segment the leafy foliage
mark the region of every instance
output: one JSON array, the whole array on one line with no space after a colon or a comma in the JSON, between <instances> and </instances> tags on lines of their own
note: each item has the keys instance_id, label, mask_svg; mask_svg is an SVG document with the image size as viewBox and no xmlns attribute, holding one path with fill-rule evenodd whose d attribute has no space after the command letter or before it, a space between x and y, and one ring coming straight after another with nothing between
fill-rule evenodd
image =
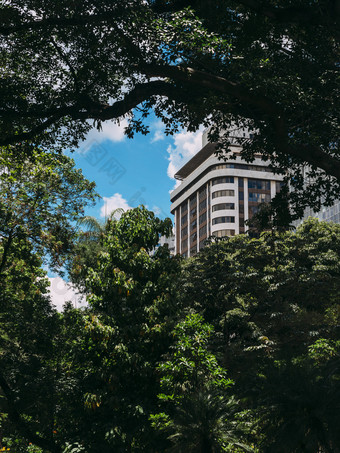
<instances>
[{"instance_id":1,"label":"leafy foliage","mask_svg":"<svg viewBox=\"0 0 340 453\"><path fill-rule=\"evenodd\" d=\"M164 412L150 416L153 426L157 429L168 433L168 438L174 445L165 451L212 452L226 451L227 446L239 447L248 451L252 450L239 442L242 435L241 423L237 422L235 416L239 408L231 396L227 396L229 388L234 382L226 377L226 370L219 366L216 357L208 351L208 340L212 333L212 327L204 323L202 317L193 313L175 327L173 334L177 341L172 347L173 351L171 359L160 364L159 369L162 375L160 383L162 393L158 396L160 400L166 402L165 407L169 415Z\"/></svg>"},{"instance_id":2,"label":"leafy foliage","mask_svg":"<svg viewBox=\"0 0 340 453\"><path fill-rule=\"evenodd\" d=\"M75 221L83 215L83 208L95 200L94 184L86 180L79 170L74 169L74 161L67 157L32 148L29 157L25 152L15 155L12 148L1 149L0 162L0 303L0 347L1 429L8 434L4 441L13 452L39 451L60 452L62 448L57 439L55 425L56 415L60 407L58 397L65 389L63 378L60 368L60 354L62 350L58 341L61 330L60 320L47 295L48 281L41 267L48 257L52 267L60 267L70 253L76 233Z\"/></svg>"},{"instance_id":3,"label":"leafy foliage","mask_svg":"<svg viewBox=\"0 0 340 453\"><path fill-rule=\"evenodd\" d=\"M2 398L0 397L1 428L7 435L6 445L14 452L38 451L28 445L33 444L49 451L57 451L53 440L55 374L55 351L53 339L58 329L58 317L45 293L49 282L44 278L45 274L41 269L41 259L33 253L31 244L24 240L14 239L15 254L11 251L7 257L11 265L2 275L0 283L0 385ZM0 251L4 251L1 242Z\"/></svg>"},{"instance_id":4,"label":"leafy foliage","mask_svg":"<svg viewBox=\"0 0 340 453\"><path fill-rule=\"evenodd\" d=\"M40 268L41 261L29 239L16 237L8 255L8 264L0 282L0 422L4 436L0 441L15 453L43 451L47 453L86 452L141 452L174 451L286 453L339 452L338 414L340 402L339 273L340 233L338 225L309 220L295 232L269 232L256 239L238 236L210 244L194 258L171 257L166 246L153 251L160 235L170 231L170 222L160 220L142 206L107 221L96 240L89 240L83 256L81 248L77 250L75 278L81 257L81 279L76 281L86 292L90 305L86 310L75 310L69 303L61 315L53 310L46 295L46 281Z\"/></svg>"},{"instance_id":5,"label":"leafy foliage","mask_svg":"<svg viewBox=\"0 0 340 453\"><path fill-rule=\"evenodd\" d=\"M81 352L80 357L75 358L81 370L87 369L89 387L84 395L85 407L93 422L93 427L82 441L89 448L100 448L104 451L126 451L130 449L134 451L153 450L157 444L152 436L148 416L157 401L157 393L159 384L155 367L171 341L170 334L172 323L171 319L176 316L176 289L173 285L174 277L179 270L179 258L170 259L168 248L160 247L155 254L151 253L159 241L159 235L171 233L171 223L169 219L162 221L142 206L122 214L119 220L111 218L106 222L100 250L84 267L82 277L91 307L92 314L85 326L87 340L80 348Z\"/></svg>"},{"instance_id":6,"label":"leafy foliage","mask_svg":"<svg viewBox=\"0 0 340 453\"><path fill-rule=\"evenodd\" d=\"M3 66L0 90L3 103L0 113L1 144L38 143L42 146L75 147L93 125L100 130L103 120L119 121L124 115L129 118L128 137L137 132L148 133L145 120L151 109L164 121L167 133L174 133L181 125L195 131L201 123L212 126L211 139L220 143L220 153L224 155L230 142L230 129L245 127L252 132L253 140L240 138L239 143L243 146L242 157L251 162L257 152L271 160L276 171L285 174L287 186L295 188L288 200L295 214L299 216L307 204L318 210L321 202L331 204L339 195L340 164L338 146L339 135L338 110L338 67L339 9L336 2L329 0L264 0L206 0L152 0L98 1L79 3L27 0L11 0L1 5L0 43Z\"/></svg>"},{"instance_id":7,"label":"leafy foliage","mask_svg":"<svg viewBox=\"0 0 340 453\"><path fill-rule=\"evenodd\" d=\"M195 258L187 262L184 276L182 297L204 314L204 318L214 326L216 331L216 350L223 357L222 365L228 368L230 377L236 380L235 391L238 398L245 398L258 415L260 431L264 436L260 445L261 451L313 452L319 449L323 451L337 451L339 443L333 419L340 403L337 384L339 377L339 358L337 346L340 338L338 326L340 285L339 249L340 225L319 222L311 218L294 233L264 234L258 240L240 236L210 245Z\"/></svg>"},{"instance_id":8,"label":"leafy foliage","mask_svg":"<svg viewBox=\"0 0 340 453\"><path fill-rule=\"evenodd\" d=\"M0 232L3 249L0 260L0 274L8 265L8 254L13 248L15 240L29 240L36 252L43 256L49 255L51 267L60 267L72 247L72 242L76 236L75 222L83 215L85 206L94 202L96 195L94 189L95 185L84 178L80 170L74 169L74 161L65 155L58 155L36 149L31 151L31 157L26 156L23 152L18 156L12 148L1 149L0 160Z\"/></svg>"}]
</instances>

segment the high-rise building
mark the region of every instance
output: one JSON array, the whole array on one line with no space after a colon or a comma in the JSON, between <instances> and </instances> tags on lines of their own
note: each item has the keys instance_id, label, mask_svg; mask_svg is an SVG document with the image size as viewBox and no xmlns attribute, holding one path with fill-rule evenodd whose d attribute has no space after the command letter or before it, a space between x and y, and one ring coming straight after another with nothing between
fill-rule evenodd
<instances>
[{"instance_id":1,"label":"high-rise building","mask_svg":"<svg viewBox=\"0 0 340 453\"><path fill-rule=\"evenodd\" d=\"M322 221L340 223L340 200L338 200L333 205L329 207L323 206L320 211L316 212L310 208L306 208L304 214L302 218L295 222L295 226L299 226L303 221L310 217L314 217Z\"/></svg>"},{"instance_id":2,"label":"high-rise building","mask_svg":"<svg viewBox=\"0 0 340 453\"><path fill-rule=\"evenodd\" d=\"M175 254L175 237L173 233L172 235L168 237L164 236L160 236L159 241L155 248L154 249L151 253L153 255L160 246L164 246L166 243L169 250L171 256L174 256Z\"/></svg>"},{"instance_id":3,"label":"high-rise building","mask_svg":"<svg viewBox=\"0 0 340 453\"><path fill-rule=\"evenodd\" d=\"M312 208L308 207L305 209L303 217L298 220L294 221L294 226L297 227L304 221L310 217L314 217L321 221L340 223L340 198L334 202L334 204L330 206L326 206L322 204L320 211L314 211ZM308 174L309 172L309 168L307 165L304 169L304 178L307 184L311 182Z\"/></svg>"},{"instance_id":4,"label":"high-rise building","mask_svg":"<svg viewBox=\"0 0 340 453\"><path fill-rule=\"evenodd\" d=\"M184 256L193 256L204 247L205 240L212 235L219 237L230 236L247 232L245 221L251 218L261 203L270 201L280 189L283 177L273 173L268 163L263 161L259 154L251 164L247 164L238 154L242 148L234 142L230 146L237 159L221 160L215 155L216 147L214 143L208 143L204 133L203 140L203 148L175 174L175 178L181 181L180 185L171 193L171 212L175 217L175 251Z\"/></svg>"}]
</instances>

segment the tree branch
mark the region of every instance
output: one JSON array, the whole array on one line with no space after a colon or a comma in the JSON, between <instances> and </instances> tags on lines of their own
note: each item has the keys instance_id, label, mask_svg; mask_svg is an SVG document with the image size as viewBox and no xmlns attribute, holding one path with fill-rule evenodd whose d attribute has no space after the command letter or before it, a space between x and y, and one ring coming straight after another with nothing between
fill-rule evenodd
<instances>
[{"instance_id":1,"label":"tree branch","mask_svg":"<svg viewBox=\"0 0 340 453\"><path fill-rule=\"evenodd\" d=\"M43 106L36 105L25 113L25 119L34 118L49 117L45 121L28 132L6 137L0 140L0 146L35 138L49 126L64 117L69 117L74 120L96 119L102 121L120 118L139 104L153 96L165 96L171 99L179 99L179 83L190 86L196 85L198 89L220 93L239 101L251 110L250 117L260 116L267 122L271 122L277 137L276 143L277 151L294 156L303 162L307 162L320 168L340 180L340 161L329 154L318 148L305 145L291 146L288 141L288 133L283 126L284 122L284 113L278 104L264 95L258 95L240 84L215 75L188 67L150 64L143 64L140 71L148 77L159 77L172 80L173 84L164 80L158 80L139 84L121 100L117 101L110 106L98 102L87 97L73 106L56 107L52 109L44 110ZM22 118L22 113L9 111L7 115L17 116L18 119ZM6 115L6 111L4 109L1 114Z\"/></svg>"},{"instance_id":2,"label":"tree branch","mask_svg":"<svg viewBox=\"0 0 340 453\"><path fill-rule=\"evenodd\" d=\"M328 174L335 177L340 181L340 160L334 157L315 146L302 144L294 145L289 144L288 139L288 132L286 126L285 121L283 116L278 116L274 122L274 129L277 149L282 153L296 157L299 160L324 170Z\"/></svg>"},{"instance_id":3,"label":"tree branch","mask_svg":"<svg viewBox=\"0 0 340 453\"><path fill-rule=\"evenodd\" d=\"M76 73L68 57L67 56L57 44L54 39L51 35L50 40L53 46L56 50L61 59L65 62L69 69L72 75L75 88L76 92L80 92L78 80Z\"/></svg>"},{"instance_id":4,"label":"tree branch","mask_svg":"<svg viewBox=\"0 0 340 453\"><path fill-rule=\"evenodd\" d=\"M5 137L2 139L0 139L0 146L6 146L12 144L19 143L23 141L27 141L31 140L35 138L40 134L44 132L47 128L56 122L58 118L54 117L53 117L44 121L30 131L17 134L14 134L10 136Z\"/></svg>"},{"instance_id":5,"label":"tree branch","mask_svg":"<svg viewBox=\"0 0 340 453\"><path fill-rule=\"evenodd\" d=\"M263 114L274 115L282 114L276 103L263 95L260 96L253 93L245 87L237 83L215 75L188 67L174 66L159 66L151 64L149 65L144 65L142 70L148 77L165 77L172 78L175 82L180 81L187 83L194 84L202 88L225 94L238 99L248 105L259 109Z\"/></svg>"},{"instance_id":6,"label":"tree branch","mask_svg":"<svg viewBox=\"0 0 340 453\"><path fill-rule=\"evenodd\" d=\"M220 77L190 68L186 68L173 66L164 66L146 65L144 68L145 73L150 76L170 77L175 81L181 81L216 91L226 94L231 97L239 99L245 105L249 106L251 110L261 114L272 122L275 131L277 148L279 152L294 156L303 162L307 162L320 168L336 178L340 181L340 160L336 158L316 147L308 145L291 146L288 141L288 132L285 126L284 113L275 102L265 96L255 95L246 88L239 84Z\"/></svg>"},{"instance_id":7,"label":"tree branch","mask_svg":"<svg viewBox=\"0 0 340 453\"><path fill-rule=\"evenodd\" d=\"M48 118L40 124L29 131L18 134L5 137L0 139L0 146L4 146L15 143L27 140L33 140L50 126L59 120L64 117L69 117L74 120L78 120L95 119L103 121L111 119L118 119L133 109L139 104L153 96L166 96L170 98L178 97L178 93L173 85L164 81L157 80L136 85L134 89L125 95L124 99L117 101L112 105L102 104L87 97L86 99L79 102L73 106L56 107L51 109L46 109L42 106L36 105L26 111L24 116L19 112L11 110L7 111L3 109L0 114L3 116L9 116L18 120L25 118L26 120L32 118Z\"/></svg>"}]
</instances>

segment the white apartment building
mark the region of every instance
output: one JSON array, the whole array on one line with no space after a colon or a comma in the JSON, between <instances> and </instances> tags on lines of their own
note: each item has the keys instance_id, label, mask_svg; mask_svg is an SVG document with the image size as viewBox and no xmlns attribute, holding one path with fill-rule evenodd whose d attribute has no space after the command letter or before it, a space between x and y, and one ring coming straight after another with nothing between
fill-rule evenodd
<instances>
[{"instance_id":1,"label":"white apartment building","mask_svg":"<svg viewBox=\"0 0 340 453\"><path fill-rule=\"evenodd\" d=\"M159 241L155 248L152 252L152 256L160 246L165 246L163 245L167 244L170 254L170 256L174 256L175 254L175 237L173 233L172 235L168 237L164 236L160 236Z\"/></svg>"},{"instance_id":2,"label":"white apartment building","mask_svg":"<svg viewBox=\"0 0 340 453\"><path fill-rule=\"evenodd\" d=\"M185 256L193 256L204 247L205 240L212 235L219 237L245 233L248 229L244 222L251 218L261 203L270 201L280 189L283 177L272 172L270 166L258 155L253 162L249 164L242 160L237 154L241 149L240 145L232 144L231 149L236 155L236 160L219 160L215 153L215 144L207 142L206 134L203 134L203 148L175 174L175 178L182 182L171 194L171 212L175 217L175 252Z\"/></svg>"}]
</instances>

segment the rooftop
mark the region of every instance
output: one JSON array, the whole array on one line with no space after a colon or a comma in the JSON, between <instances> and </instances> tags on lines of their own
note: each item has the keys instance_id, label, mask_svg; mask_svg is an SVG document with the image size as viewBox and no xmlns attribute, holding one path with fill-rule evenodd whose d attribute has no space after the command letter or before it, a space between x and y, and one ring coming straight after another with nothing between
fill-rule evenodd
<instances>
[{"instance_id":1,"label":"rooftop","mask_svg":"<svg viewBox=\"0 0 340 453\"><path fill-rule=\"evenodd\" d=\"M183 180L189 175L214 153L216 149L214 143L208 143L196 154L180 169L177 172L174 176L177 180Z\"/></svg>"}]
</instances>

